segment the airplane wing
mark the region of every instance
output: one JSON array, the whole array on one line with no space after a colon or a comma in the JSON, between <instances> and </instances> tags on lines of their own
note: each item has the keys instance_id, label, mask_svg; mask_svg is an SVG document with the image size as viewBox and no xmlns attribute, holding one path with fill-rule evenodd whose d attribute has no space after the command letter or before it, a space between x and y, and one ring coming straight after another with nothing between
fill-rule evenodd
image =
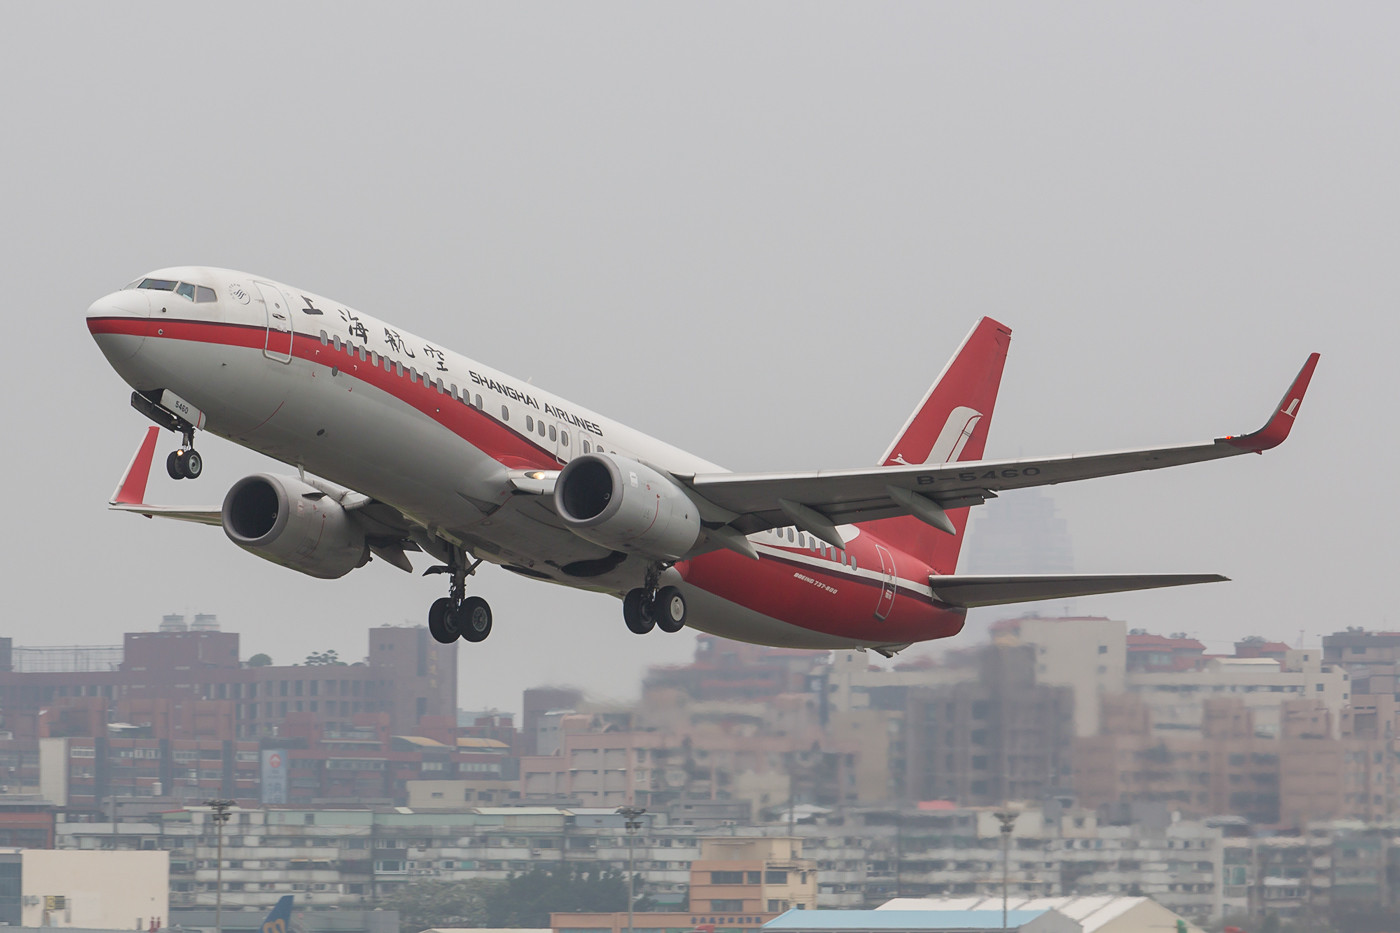
<instances>
[{"instance_id":1,"label":"airplane wing","mask_svg":"<svg viewBox=\"0 0 1400 933\"><path fill-rule=\"evenodd\" d=\"M950 533L953 529L945 510L983 503L1001 491L1054 484L1167 467L1268 450L1281 444L1288 435L1320 355L1311 354L1264 427L1248 435L1220 437L1205 443L1036 459L994 460L793 473L721 473L675 476L706 504L733 515L727 527L744 534L792 524L837 547L844 546L835 525L911 514ZM721 538L726 530L706 522ZM732 539L723 546L736 546Z\"/></svg>"},{"instance_id":2,"label":"airplane wing","mask_svg":"<svg viewBox=\"0 0 1400 933\"><path fill-rule=\"evenodd\" d=\"M322 481L307 477L308 482L337 499L346 511L353 511L365 529L367 543L373 553L393 565L409 572L414 569L403 552L422 550L414 534L414 525L395 508L372 498L337 488ZM151 504L144 501L145 494L161 428L153 425L148 431L109 501L109 509L141 515L150 518L164 518L216 526L222 526L222 506L195 507Z\"/></svg>"}]
</instances>

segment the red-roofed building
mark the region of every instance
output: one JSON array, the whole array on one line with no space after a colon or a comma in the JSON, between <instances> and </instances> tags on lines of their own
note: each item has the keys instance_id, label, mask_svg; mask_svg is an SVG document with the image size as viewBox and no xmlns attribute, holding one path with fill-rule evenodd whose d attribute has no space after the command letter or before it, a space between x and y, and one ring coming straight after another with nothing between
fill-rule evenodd
<instances>
[{"instance_id":1,"label":"red-roofed building","mask_svg":"<svg viewBox=\"0 0 1400 933\"><path fill-rule=\"evenodd\" d=\"M1291 649L1285 643L1265 640L1262 636L1251 636L1235 643L1235 657L1244 659L1253 658L1266 658L1276 660L1282 664L1285 660L1286 653Z\"/></svg>"},{"instance_id":2,"label":"red-roofed building","mask_svg":"<svg viewBox=\"0 0 1400 933\"><path fill-rule=\"evenodd\" d=\"M1205 660L1204 652L1205 646L1198 640L1180 635L1162 636L1139 632L1127 635L1127 671L1132 672L1164 673L1199 669Z\"/></svg>"}]
</instances>

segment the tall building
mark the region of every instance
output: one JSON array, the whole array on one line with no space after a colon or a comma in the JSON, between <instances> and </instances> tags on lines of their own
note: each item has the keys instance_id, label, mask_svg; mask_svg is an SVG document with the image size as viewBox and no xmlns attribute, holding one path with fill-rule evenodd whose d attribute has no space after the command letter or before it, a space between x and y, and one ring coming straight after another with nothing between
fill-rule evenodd
<instances>
[{"instance_id":1,"label":"tall building","mask_svg":"<svg viewBox=\"0 0 1400 933\"><path fill-rule=\"evenodd\" d=\"M1070 757L1073 737L1074 693L1070 686L1047 686L1037 682L1035 648L1029 645L992 645L985 648L980 659L981 676L975 681L909 689L906 696L905 723L906 765L905 790L915 800L949 800L964 806L994 805L1016 800L1038 800L1069 789L1073 771Z\"/></svg>"},{"instance_id":2,"label":"tall building","mask_svg":"<svg viewBox=\"0 0 1400 933\"><path fill-rule=\"evenodd\" d=\"M990 628L994 639L1033 646L1035 651L1035 679L1038 684L1070 687L1074 693L1074 735L1079 736L1096 735L1099 730L1099 696L1121 693L1124 688L1127 658L1126 623L1101 617L1045 617L1029 614L1021 617L997 622Z\"/></svg>"},{"instance_id":3,"label":"tall building","mask_svg":"<svg viewBox=\"0 0 1400 933\"><path fill-rule=\"evenodd\" d=\"M996 499L977 510L967 545L962 572L977 574L1070 573L1074 570L1072 547L1066 521L1057 514L1054 500L1039 488L1004 492Z\"/></svg>"}]
</instances>

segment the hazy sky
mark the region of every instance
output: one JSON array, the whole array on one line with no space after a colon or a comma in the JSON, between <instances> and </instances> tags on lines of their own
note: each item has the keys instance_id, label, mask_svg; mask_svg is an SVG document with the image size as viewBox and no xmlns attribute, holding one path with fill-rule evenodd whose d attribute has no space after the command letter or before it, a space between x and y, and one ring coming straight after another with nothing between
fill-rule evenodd
<instances>
[{"instance_id":1,"label":"hazy sky","mask_svg":"<svg viewBox=\"0 0 1400 933\"><path fill-rule=\"evenodd\" d=\"M1079 601L1076 608L1163 632L1188 630L1217 651L1247 633L1310 642L1345 625L1400 628L1389 589L1397 556L1396 428L1400 231L1400 9L1390 4L741 4L17 4L0 41L5 140L0 150L9 358L3 377L9 457L4 626L19 645L112 644L170 611L213 612L254 651L288 664L317 649L362 657L370 624L420 622L443 579L411 577L378 562L335 583L307 578L241 553L217 530L109 514L103 506L146 426L86 331L83 314L92 300L155 267L193 262L253 271L339 299L737 470L840 467L872 464L978 315L997 316L1015 332L987 454L1039 455L1202 440L1259 426L1310 350L1323 356L1291 441L1273 453L1052 489L1073 536L1078 571L1212 571L1234 577L1232 584ZM516 709L524 686L569 682L626 699L646 665L689 657L691 635L631 636L613 599L532 583L486 567L475 587L496 610L492 638L460 649L462 706ZM153 501L218 503L233 480L268 464L224 441L205 438L206 476L197 483L152 482ZM981 640L991 616L974 617L960 639Z\"/></svg>"}]
</instances>

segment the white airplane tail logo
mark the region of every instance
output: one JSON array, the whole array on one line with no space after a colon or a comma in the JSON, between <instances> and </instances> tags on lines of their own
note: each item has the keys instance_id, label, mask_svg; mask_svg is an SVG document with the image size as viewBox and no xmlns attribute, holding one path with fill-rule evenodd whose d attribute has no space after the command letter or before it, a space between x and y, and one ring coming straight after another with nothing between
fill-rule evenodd
<instances>
[{"instance_id":1,"label":"white airplane tail logo","mask_svg":"<svg viewBox=\"0 0 1400 933\"><path fill-rule=\"evenodd\" d=\"M957 461L983 415L974 409L964 406L958 406L952 410L930 451L923 463L948 463ZM894 456L893 461L907 465L913 465L901 455Z\"/></svg>"}]
</instances>

